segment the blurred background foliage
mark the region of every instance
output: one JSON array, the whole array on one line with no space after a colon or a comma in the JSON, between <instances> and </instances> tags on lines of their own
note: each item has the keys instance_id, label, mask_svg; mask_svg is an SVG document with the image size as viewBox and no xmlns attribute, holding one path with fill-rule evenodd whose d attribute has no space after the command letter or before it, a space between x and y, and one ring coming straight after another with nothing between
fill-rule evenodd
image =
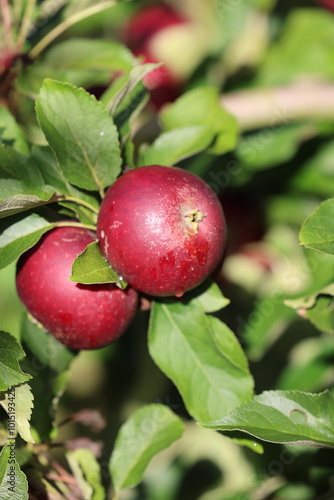
<instances>
[{"instance_id":1,"label":"blurred background foliage","mask_svg":"<svg viewBox=\"0 0 334 500\"><path fill-rule=\"evenodd\" d=\"M169 32L155 35L151 49L155 59L164 61L183 92L207 84L218 88L224 104L239 120L240 136L235 151L217 156L202 152L179 164L202 176L218 194L225 210L229 234L225 260L217 278L224 294L232 301L219 315L236 333L248 357L258 392L269 389L295 389L312 392L334 388L334 317L330 313L325 328L320 328L316 318L305 319L285 302L320 290L334 281L334 257L303 248L299 244L298 235L301 225L322 201L334 195L334 3L296 0L171 0L155 3L167 5L188 21ZM129 331L113 345L99 351L81 352L72 363L68 377L68 387L61 399L56 419L61 425L55 442L73 446L81 440L101 459L104 484L108 485L107 462L120 423L143 403L158 402L165 404L188 421L185 436L153 460L141 485L124 493L123 500L223 500L234 499L331 500L334 496L333 454L331 450L265 444L263 454L256 454L219 434L198 428L188 416L177 390L156 367L147 352L148 311L140 311ZM103 41L127 42L126 29L129 19L150 2L122 1L71 26L40 52L38 43L65 18L82 9L82 2L48 2L37 2L35 22L23 48L27 58L19 61L14 83L2 80L3 105L0 109L0 130L6 127L7 141L15 140L16 150L24 152L27 138L38 145L44 141L34 119L34 101L43 80L47 76L81 85L99 97L105 92L121 65L116 63L114 69L103 56ZM0 323L2 329L19 336L23 319L23 308L15 293L15 265L0 271ZM159 102L149 102L133 124L132 132L135 144L151 141L159 129ZM84 50L82 38L100 43L101 59L96 62L96 51L90 44ZM23 138L19 138L14 120L10 134L8 108L17 119ZM92 409L87 423L79 412L84 408ZM54 456L63 464L62 449L54 448ZM334 307L332 297L326 306L329 311ZM35 408L32 422L40 417ZM275 92L285 89L279 100ZM95 2L84 2L88 9Z\"/></svg>"}]
</instances>

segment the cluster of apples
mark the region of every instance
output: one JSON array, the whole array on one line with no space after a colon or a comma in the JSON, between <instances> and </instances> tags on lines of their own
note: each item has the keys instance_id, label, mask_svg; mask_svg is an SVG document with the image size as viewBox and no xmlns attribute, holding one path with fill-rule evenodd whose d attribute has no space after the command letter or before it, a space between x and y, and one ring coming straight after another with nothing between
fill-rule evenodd
<instances>
[{"instance_id":1,"label":"cluster of apples","mask_svg":"<svg viewBox=\"0 0 334 500\"><path fill-rule=\"evenodd\" d=\"M221 204L214 192L200 177L179 168L153 165L136 168L124 173L107 191L101 203L98 217L96 234L82 227L65 226L55 228L46 233L36 245L22 255L18 262L16 281L18 295L32 316L63 344L73 349L96 349L110 344L125 331L134 317L138 306L139 293L159 297L173 296L180 297L187 291L202 283L215 269L222 259L226 236L225 219ZM91 243L97 239L105 258L116 272L129 285L123 290L113 283L89 285L78 284L69 279L74 259Z\"/></svg>"}]
</instances>

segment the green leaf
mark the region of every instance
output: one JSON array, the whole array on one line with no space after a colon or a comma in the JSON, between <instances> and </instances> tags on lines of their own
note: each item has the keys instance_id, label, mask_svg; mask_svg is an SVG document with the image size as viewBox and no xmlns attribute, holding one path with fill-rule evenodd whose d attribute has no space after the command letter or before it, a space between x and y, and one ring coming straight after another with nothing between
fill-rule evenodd
<instances>
[{"instance_id":1,"label":"green leaf","mask_svg":"<svg viewBox=\"0 0 334 500\"><path fill-rule=\"evenodd\" d=\"M285 305L279 296L261 298L256 301L253 310L245 322L239 317L238 319L241 338L244 338L247 346L247 355L253 362L261 359L268 350L284 332L294 316L293 312Z\"/></svg>"},{"instance_id":2,"label":"green leaf","mask_svg":"<svg viewBox=\"0 0 334 500\"><path fill-rule=\"evenodd\" d=\"M299 236L300 242L303 245L309 248L334 255L334 197L323 202L306 220L302 226Z\"/></svg>"},{"instance_id":3,"label":"green leaf","mask_svg":"<svg viewBox=\"0 0 334 500\"><path fill-rule=\"evenodd\" d=\"M73 184L81 188L89 190L97 190L102 193L104 188L112 184L120 173L121 161L117 130L111 118L101 103L83 89L68 84L46 79L41 89L36 105L37 114L40 126L46 137L58 160L65 177Z\"/></svg>"},{"instance_id":4,"label":"green leaf","mask_svg":"<svg viewBox=\"0 0 334 500\"><path fill-rule=\"evenodd\" d=\"M14 423L14 428L8 429L10 437L16 438L18 432L23 440L30 443L34 443L34 440L31 434L29 421L30 421L33 404L33 395L30 386L26 383L12 388L4 394L4 399L0 399L0 405L4 408L8 415L10 420Z\"/></svg>"},{"instance_id":5,"label":"green leaf","mask_svg":"<svg viewBox=\"0 0 334 500\"><path fill-rule=\"evenodd\" d=\"M180 438L184 429L182 421L167 407L159 404L153 404L145 406L134 412L131 416L122 426L116 438L115 446L110 461L110 471L114 485L115 490L118 492L124 488L134 486L141 481L145 470L151 459L158 453L169 446L176 440Z\"/></svg>"},{"instance_id":6,"label":"green leaf","mask_svg":"<svg viewBox=\"0 0 334 500\"><path fill-rule=\"evenodd\" d=\"M160 134L153 144L143 151L138 162L141 166L159 164L169 166L175 165L180 161L186 158L206 149L212 143L212 133L209 127L205 125L200 125L181 128Z\"/></svg>"},{"instance_id":7,"label":"green leaf","mask_svg":"<svg viewBox=\"0 0 334 500\"><path fill-rule=\"evenodd\" d=\"M26 210L57 201L56 189L50 185L46 185L38 166L32 159L22 155L13 149L9 147L0 146L0 218L2 218Z\"/></svg>"},{"instance_id":8,"label":"green leaf","mask_svg":"<svg viewBox=\"0 0 334 500\"><path fill-rule=\"evenodd\" d=\"M292 9L284 24L284 29L283 33L276 43L272 44L260 69L258 77L257 84L265 87L290 83L294 79L300 79L302 74L304 79L311 78L330 80L334 79L334 59L333 42L334 18L324 10L309 8L302 9Z\"/></svg>"},{"instance_id":9,"label":"green leaf","mask_svg":"<svg viewBox=\"0 0 334 500\"><path fill-rule=\"evenodd\" d=\"M318 394L311 394L294 391L267 391L255 397L247 403L221 419L211 422L201 422L202 427L224 431L240 430L265 441L280 443L319 447L334 447L334 398L328 391Z\"/></svg>"},{"instance_id":10,"label":"green leaf","mask_svg":"<svg viewBox=\"0 0 334 500\"><path fill-rule=\"evenodd\" d=\"M3 500L14 500L12 499L28 500L29 496L28 491L28 483L25 474L20 469L19 465L16 460L15 447L15 440L8 442L8 445L3 448L0 457L0 498Z\"/></svg>"},{"instance_id":11,"label":"green leaf","mask_svg":"<svg viewBox=\"0 0 334 500\"><path fill-rule=\"evenodd\" d=\"M13 262L24 252L35 245L43 234L54 227L56 225L35 214L30 215L16 220L9 219L13 223L9 225L6 219L2 222L0 222L0 268L3 268Z\"/></svg>"},{"instance_id":12,"label":"green leaf","mask_svg":"<svg viewBox=\"0 0 334 500\"><path fill-rule=\"evenodd\" d=\"M67 457L68 461L82 491L88 492L90 496L84 497L90 500L105 500L105 491L101 483L101 472L100 467L93 454L89 449L78 449L73 452L68 452Z\"/></svg>"},{"instance_id":13,"label":"green leaf","mask_svg":"<svg viewBox=\"0 0 334 500\"><path fill-rule=\"evenodd\" d=\"M129 102L133 96L133 93L138 94L138 85L141 86L140 91L142 90L142 81L145 76L152 71L162 64L150 63L148 64L143 64L139 65L132 69L126 77L125 84L123 79L122 81L122 86L114 97L108 102L107 107L111 115L118 119L118 123L122 114L125 115ZM106 102L106 98L104 98L103 102Z\"/></svg>"},{"instance_id":14,"label":"green leaf","mask_svg":"<svg viewBox=\"0 0 334 500\"><path fill-rule=\"evenodd\" d=\"M0 142L7 145L11 145L16 151L24 155L29 155L29 148L22 131L13 116L7 108L0 106Z\"/></svg>"},{"instance_id":15,"label":"green leaf","mask_svg":"<svg viewBox=\"0 0 334 500\"><path fill-rule=\"evenodd\" d=\"M161 64L156 64L151 63L137 66L115 81L115 82L105 94L102 99L113 118L123 142L130 136L130 128L131 122L147 102L148 98L148 93L143 83L143 78Z\"/></svg>"},{"instance_id":16,"label":"green leaf","mask_svg":"<svg viewBox=\"0 0 334 500\"><path fill-rule=\"evenodd\" d=\"M329 333L334 333L334 283L322 289L317 291L310 295L291 300L286 300L285 304L297 311L300 316L309 320L320 330Z\"/></svg>"},{"instance_id":17,"label":"green leaf","mask_svg":"<svg viewBox=\"0 0 334 500\"><path fill-rule=\"evenodd\" d=\"M69 194L76 190L68 181L64 176L54 153L50 147L46 146L39 146L33 145L31 153L31 159L38 168L39 172L44 183L53 186L61 194Z\"/></svg>"},{"instance_id":18,"label":"green leaf","mask_svg":"<svg viewBox=\"0 0 334 500\"><path fill-rule=\"evenodd\" d=\"M196 126L203 126L203 124L211 131L213 146L208 151L214 154L222 154L234 149L236 145L238 132L236 119L226 111L222 107L220 103L218 89L214 87L206 86L201 86L185 93L166 109L162 111L160 117L163 127L163 132Z\"/></svg>"},{"instance_id":19,"label":"green leaf","mask_svg":"<svg viewBox=\"0 0 334 500\"><path fill-rule=\"evenodd\" d=\"M293 177L291 183L292 188L296 189L296 190L313 194L317 194L325 198L332 196L334 191L334 141L331 141L323 146L302 165Z\"/></svg>"},{"instance_id":20,"label":"green leaf","mask_svg":"<svg viewBox=\"0 0 334 500\"><path fill-rule=\"evenodd\" d=\"M0 145L0 179L15 179L19 181L23 180L26 185L34 186L37 188L44 185L43 178L38 168L32 160L14 150L13 148L6 146Z\"/></svg>"},{"instance_id":21,"label":"green leaf","mask_svg":"<svg viewBox=\"0 0 334 500\"><path fill-rule=\"evenodd\" d=\"M53 152L48 146L33 146L31 157L34 162L38 167L45 183L54 187L62 196L58 203L68 208L75 213L75 217L85 224L92 224L96 223L96 217L99 207L99 203L95 196L89 194L71 185L65 177Z\"/></svg>"},{"instance_id":22,"label":"green leaf","mask_svg":"<svg viewBox=\"0 0 334 500\"><path fill-rule=\"evenodd\" d=\"M230 303L230 300L225 297L222 293L217 283L206 280L205 282L194 290L187 293L184 297L184 302L187 303L189 299L191 304L198 308L202 308L204 312L211 313L216 312L225 307Z\"/></svg>"},{"instance_id":23,"label":"green leaf","mask_svg":"<svg viewBox=\"0 0 334 500\"><path fill-rule=\"evenodd\" d=\"M65 70L71 73L80 70L93 70L96 72L105 71L109 77L111 72L117 70L127 70L132 68L136 61L136 59L128 48L118 42L111 40L80 38L72 38L57 44L48 51L44 59L44 63L50 67L59 71Z\"/></svg>"},{"instance_id":24,"label":"green leaf","mask_svg":"<svg viewBox=\"0 0 334 500\"><path fill-rule=\"evenodd\" d=\"M43 442L54 436L56 425L54 420L60 397L66 388L69 376L69 367L75 356L73 352L59 342L51 335L39 324L30 320L27 314L23 317L21 336L26 354L24 362L25 369L34 377L30 382L34 398L34 407L32 411L31 424L35 431L34 437Z\"/></svg>"},{"instance_id":25,"label":"green leaf","mask_svg":"<svg viewBox=\"0 0 334 500\"><path fill-rule=\"evenodd\" d=\"M249 372L246 358L234 334L226 325L216 318L204 314L202 307L198 307L194 304L185 305L181 303L161 303L155 302L152 307L149 331L149 348L152 358L159 367L173 382L181 394L188 411L193 417L199 420L211 420L228 413L238 406L252 397L253 381Z\"/></svg>"},{"instance_id":26,"label":"green leaf","mask_svg":"<svg viewBox=\"0 0 334 500\"><path fill-rule=\"evenodd\" d=\"M27 382L31 377L30 375L22 371L19 365L18 360L24 357L25 354L18 342L12 335L3 331L0 331L0 391L2 392L6 391L12 387Z\"/></svg>"},{"instance_id":27,"label":"green leaf","mask_svg":"<svg viewBox=\"0 0 334 500\"><path fill-rule=\"evenodd\" d=\"M24 211L36 208L43 205L58 201L58 197L56 193L52 193L52 189L47 191L43 194L41 194L41 190L33 189L34 192L39 192L38 197L34 194L30 195L25 192L30 190L26 188L23 183L18 181L4 180L0 180L0 189L3 195L8 197L0 203L0 219ZM16 192L20 190L26 194L21 194L7 195L12 191Z\"/></svg>"},{"instance_id":28,"label":"green leaf","mask_svg":"<svg viewBox=\"0 0 334 500\"><path fill-rule=\"evenodd\" d=\"M294 156L298 149L300 144L305 137L309 138L309 125L299 124L285 124L279 127L273 127L265 129L243 136L240 140L236 149L236 155L238 159L247 170L254 171L260 171L275 167L280 163L286 162Z\"/></svg>"},{"instance_id":29,"label":"green leaf","mask_svg":"<svg viewBox=\"0 0 334 500\"><path fill-rule=\"evenodd\" d=\"M295 390L313 392L319 392L325 390L328 386L328 382L331 378L332 366L332 361L334 354L334 345L332 337L328 335L323 336L307 337L295 345L287 362L281 371L278 378L275 383L276 389L287 390L293 389Z\"/></svg>"},{"instance_id":30,"label":"green leaf","mask_svg":"<svg viewBox=\"0 0 334 500\"><path fill-rule=\"evenodd\" d=\"M127 284L122 280L118 276L103 256L100 249L98 242L93 242L87 246L85 250L74 260L72 267L72 273L70 277L72 281L84 284L92 284L115 283L122 288L126 288Z\"/></svg>"}]
</instances>

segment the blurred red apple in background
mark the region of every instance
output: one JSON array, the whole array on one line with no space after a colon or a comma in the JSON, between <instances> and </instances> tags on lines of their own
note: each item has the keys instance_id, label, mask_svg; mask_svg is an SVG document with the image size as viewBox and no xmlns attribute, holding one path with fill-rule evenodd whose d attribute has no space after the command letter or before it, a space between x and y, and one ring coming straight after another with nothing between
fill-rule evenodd
<instances>
[{"instance_id":1,"label":"blurred red apple in background","mask_svg":"<svg viewBox=\"0 0 334 500\"><path fill-rule=\"evenodd\" d=\"M318 4L319 2L320 4L333 12L334 12L334 0L318 0Z\"/></svg>"},{"instance_id":2,"label":"blurred red apple in background","mask_svg":"<svg viewBox=\"0 0 334 500\"><path fill-rule=\"evenodd\" d=\"M124 35L125 42L135 55L143 57L143 63L154 62L164 62L162 66L154 70L145 77L144 81L151 95L151 101L155 107L159 109L164 103L174 101L179 95L182 89L183 83L183 78L175 69L174 65L164 59L162 53L160 57L161 50L159 38L166 36L166 40L170 40L173 36L173 28L189 23L191 22L168 6L163 4L156 4L145 7L136 13L125 28ZM163 39L161 45L166 45Z\"/></svg>"}]
</instances>

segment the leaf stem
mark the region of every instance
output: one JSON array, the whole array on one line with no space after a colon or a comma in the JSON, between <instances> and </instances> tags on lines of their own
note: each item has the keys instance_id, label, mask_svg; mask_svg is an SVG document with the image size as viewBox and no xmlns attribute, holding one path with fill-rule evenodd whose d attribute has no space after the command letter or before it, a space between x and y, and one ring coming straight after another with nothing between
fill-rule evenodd
<instances>
[{"instance_id":1,"label":"leaf stem","mask_svg":"<svg viewBox=\"0 0 334 500\"><path fill-rule=\"evenodd\" d=\"M80 21L92 15L100 12L106 9L115 5L116 0L109 0L97 5L87 8L82 11L77 13L66 19L48 33L45 37L41 39L29 53L29 57L32 59L36 58L44 49L60 35L69 28Z\"/></svg>"},{"instance_id":2,"label":"leaf stem","mask_svg":"<svg viewBox=\"0 0 334 500\"><path fill-rule=\"evenodd\" d=\"M94 213L97 214L99 213L99 210L91 205L91 204L80 199L73 197L64 196L64 197L63 201L67 201L76 203L77 204L81 205L87 208Z\"/></svg>"}]
</instances>

